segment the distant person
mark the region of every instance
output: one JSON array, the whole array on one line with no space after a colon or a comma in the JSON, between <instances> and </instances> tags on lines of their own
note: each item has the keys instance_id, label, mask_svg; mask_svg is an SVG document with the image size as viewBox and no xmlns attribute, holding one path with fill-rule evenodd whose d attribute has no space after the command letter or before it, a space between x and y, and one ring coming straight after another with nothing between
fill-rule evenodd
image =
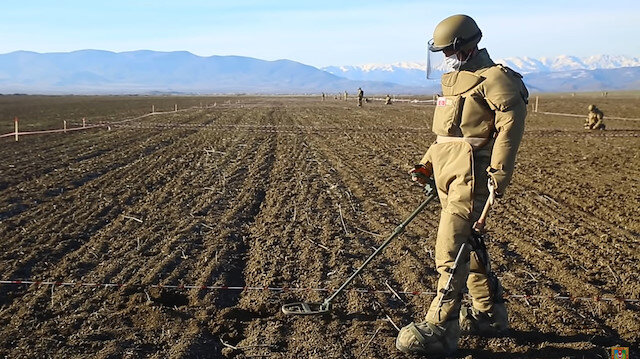
<instances>
[{"instance_id":1,"label":"distant person","mask_svg":"<svg viewBox=\"0 0 640 359\"><path fill-rule=\"evenodd\" d=\"M322 101L325 101L325 94L326 93L322 92Z\"/></svg>"},{"instance_id":2,"label":"distant person","mask_svg":"<svg viewBox=\"0 0 640 359\"><path fill-rule=\"evenodd\" d=\"M343 97L344 101L347 101L348 97L348 94L346 90L344 91L344 95Z\"/></svg>"},{"instance_id":3,"label":"distant person","mask_svg":"<svg viewBox=\"0 0 640 359\"><path fill-rule=\"evenodd\" d=\"M359 86L357 95L358 103L358 107L362 107L362 104L364 93L363 91Z\"/></svg>"},{"instance_id":4,"label":"distant person","mask_svg":"<svg viewBox=\"0 0 640 359\"><path fill-rule=\"evenodd\" d=\"M385 105L389 105L392 104L392 100L389 94L388 93L385 99Z\"/></svg>"},{"instance_id":5,"label":"distant person","mask_svg":"<svg viewBox=\"0 0 640 359\"><path fill-rule=\"evenodd\" d=\"M584 128L590 130L605 130L605 126L603 122L604 113L593 104L588 106L589 113L585 122Z\"/></svg>"},{"instance_id":6,"label":"distant person","mask_svg":"<svg viewBox=\"0 0 640 359\"><path fill-rule=\"evenodd\" d=\"M433 118L432 130L437 137L418 164L410 172L414 181L424 184L433 176L442 209L435 244L435 263L438 274L437 292L423 321L409 324L401 329L396 340L396 347L405 353L440 356L449 355L457 350L460 334L500 335L508 329L508 317L501 284L496 275L492 272L483 234L484 222L478 223L492 192L499 198L504 193L510 182L515 166L516 156L524 131L527 110L528 92L522 80L522 76L509 68L493 62L486 49L477 48L483 34L475 21L467 15L454 15L443 20L435 28L428 50L432 52L442 52L451 71L441 76L442 96L438 98ZM461 303L465 286L472 300L470 305ZM423 136L424 143L430 142L431 136Z\"/></svg>"}]
</instances>

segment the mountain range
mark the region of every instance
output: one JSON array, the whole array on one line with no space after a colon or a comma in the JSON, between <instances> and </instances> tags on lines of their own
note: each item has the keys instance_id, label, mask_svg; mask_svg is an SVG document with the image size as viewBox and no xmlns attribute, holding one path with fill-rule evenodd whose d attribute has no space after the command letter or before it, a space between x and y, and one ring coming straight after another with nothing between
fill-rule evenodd
<instances>
[{"instance_id":1,"label":"mountain range","mask_svg":"<svg viewBox=\"0 0 640 359\"><path fill-rule=\"evenodd\" d=\"M148 94L152 93L211 94L236 93L267 94L288 94L353 92L360 86L368 93L430 94L439 91L439 80L425 80L424 64L407 62L383 65L337 66L317 68L290 60L267 61L243 56L219 56L201 57L185 51L163 52L144 50L118 53L99 50L81 50L67 53L42 53L19 51L0 55L0 93L57 94ZM640 59L632 57L599 55L586 58L563 56L552 58L508 58L497 61L525 74L525 81L531 90L541 92L619 90L640 89Z\"/></svg>"},{"instance_id":2,"label":"mountain range","mask_svg":"<svg viewBox=\"0 0 640 359\"><path fill-rule=\"evenodd\" d=\"M66 53L40 53L21 51L0 55L0 93L81 94L129 94L162 93L207 94L236 93L273 94L338 92L363 86L378 92L419 92L424 90L391 83L371 83L367 81L355 82L298 62L287 60L268 61L239 56L221 56L201 57L185 51L161 52L144 50L118 53L99 50L82 50Z\"/></svg>"}]
</instances>

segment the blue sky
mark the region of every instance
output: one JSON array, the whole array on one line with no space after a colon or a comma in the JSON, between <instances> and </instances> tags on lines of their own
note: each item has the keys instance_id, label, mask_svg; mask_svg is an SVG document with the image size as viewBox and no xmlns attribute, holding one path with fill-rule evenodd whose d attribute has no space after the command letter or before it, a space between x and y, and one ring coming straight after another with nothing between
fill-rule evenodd
<instances>
[{"instance_id":1,"label":"blue sky","mask_svg":"<svg viewBox=\"0 0 640 359\"><path fill-rule=\"evenodd\" d=\"M336 1L332 0L310 1L227 0L223 1L187 0L124 1L20 0L3 0L0 15L0 30L4 35L0 44L0 54L20 50L42 52L63 52L84 49L99 49L119 52L143 49L162 51L186 50L202 56L221 55L238 55L270 60L285 58L315 66L387 63L402 61L425 61L425 46L435 26L441 19L456 13L464 13L474 17L485 35L479 46L486 47L494 59L514 56L547 57L565 54L583 56L600 54L640 56L640 41L636 37L640 30L640 1L617 1L456 1L398 0Z\"/></svg>"}]
</instances>

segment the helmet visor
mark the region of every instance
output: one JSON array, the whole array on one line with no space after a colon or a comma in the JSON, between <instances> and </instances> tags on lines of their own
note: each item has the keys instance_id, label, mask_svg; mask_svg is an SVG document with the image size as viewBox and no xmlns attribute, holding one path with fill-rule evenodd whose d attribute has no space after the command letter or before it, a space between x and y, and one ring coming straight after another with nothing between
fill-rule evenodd
<instances>
[{"instance_id":1,"label":"helmet visor","mask_svg":"<svg viewBox=\"0 0 640 359\"><path fill-rule=\"evenodd\" d=\"M428 50L432 52L437 52L441 51L450 46L451 46L450 44L446 46L437 46L434 44L434 40L432 37L432 39L428 41Z\"/></svg>"}]
</instances>

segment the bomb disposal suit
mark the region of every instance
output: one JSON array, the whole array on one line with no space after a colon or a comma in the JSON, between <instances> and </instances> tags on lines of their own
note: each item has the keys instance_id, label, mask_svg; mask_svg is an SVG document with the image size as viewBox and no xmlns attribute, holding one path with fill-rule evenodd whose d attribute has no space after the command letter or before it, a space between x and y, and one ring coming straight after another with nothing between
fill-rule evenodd
<instances>
[{"instance_id":1,"label":"bomb disposal suit","mask_svg":"<svg viewBox=\"0 0 640 359\"><path fill-rule=\"evenodd\" d=\"M452 267L463 243L468 243L472 237L472 226L479 218L489 195L488 182L490 178L498 196L503 194L512 177L517 151L523 135L528 93L520 74L491 60L486 49L478 50L476 45L482 34L472 18L464 15L455 15L442 21L433 33L436 44L444 26L450 39L444 45L455 48L456 42L461 45L463 60L457 70L444 74L441 79L443 96L438 97L432 127L437 137L420 162L434 177L442 209L435 247L435 263L439 274L438 291L422 323L412 323L401 330L396 342L397 348L408 353L450 353L456 350L461 326L464 331L493 333L508 329L508 321L500 284L488 270L488 254L474 246L474 251L461 251L461 264L453 272ZM465 282L472 300L472 308L460 307ZM440 51L432 42L430 51ZM449 287L444 288L452 275Z\"/></svg>"},{"instance_id":2,"label":"bomb disposal suit","mask_svg":"<svg viewBox=\"0 0 640 359\"><path fill-rule=\"evenodd\" d=\"M604 115L602 111L594 105L589 105L588 108L589 112L586 120L584 126L585 129L598 130L604 130L605 126L603 120Z\"/></svg>"}]
</instances>

